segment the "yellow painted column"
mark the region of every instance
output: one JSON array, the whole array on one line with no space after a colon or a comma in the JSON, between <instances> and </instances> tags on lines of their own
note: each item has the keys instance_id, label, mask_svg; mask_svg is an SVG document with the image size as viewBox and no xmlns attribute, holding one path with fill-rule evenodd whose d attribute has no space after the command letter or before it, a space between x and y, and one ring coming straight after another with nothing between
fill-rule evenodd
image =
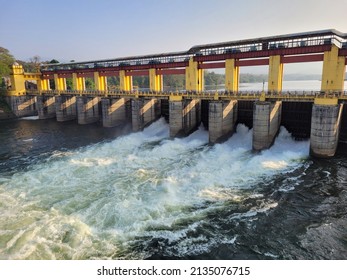
<instances>
[{"instance_id":1,"label":"yellow painted column","mask_svg":"<svg viewBox=\"0 0 347 280\"><path fill-rule=\"evenodd\" d=\"M163 89L163 75L157 75L156 73L156 69L152 68L150 69L149 70L149 78L150 90L153 91L162 91Z\"/></svg>"},{"instance_id":2,"label":"yellow painted column","mask_svg":"<svg viewBox=\"0 0 347 280\"><path fill-rule=\"evenodd\" d=\"M50 90L50 86L49 79L41 79L43 80L39 80L37 81L38 89L38 90L43 91Z\"/></svg>"},{"instance_id":3,"label":"yellow painted column","mask_svg":"<svg viewBox=\"0 0 347 280\"><path fill-rule=\"evenodd\" d=\"M85 78L83 77L77 77L77 74L75 73L72 74L73 85L73 89L76 90L82 91L85 90Z\"/></svg>"},{"instance_id":4,"label":"yellow painted column","mask_svg":"<svg viewBox=\"0 0 347 280\"><path fill-rule=\"evenodd\" d=\"M344 91L344 80L346 69L345 60L345 56L338 56L339 47L333 45L330 51L324 51L323 70L321 82L321 91Z\"/></svg>"},{"instance_id":5,"label":"yellow painted column","mask_svg":"<svg viewBox=\"0 0 347 280\"><path fill-rule=\"evenodd\" d=\"M54 74L55 88L56 90L61 91L65 91L67 89L66 84L66 79L64 78L59 78L58 74Z\"/></svg>"},{"instance_id":6,"label":"yellow painted column","mask_svg":"<svg viewBox=\"0 0 347 280\"><path fill-rule=\"evenodd\" d=\"M280 55L276 55L274 56L270 56L269 59L269 66L268 85L268 91L274 92L278 92L282 91L283 73L283 63L281 63L281 57Z\"/></svg>"},{"instance_id":7,"label":"yellow painted column","mask_svg":"<svg viewBox=\"0 0 347 280\"><path fill-rule=\"evenodd\" d=\"M121 70L119 71L120 85L120 90L129 91L131 91L133 86L132 85L132 76L127 76L125 70Z\"/></svg>"},{"instance_id":8,"label":"yellow painted column","mask_svg":"<svg viewBox=\"0 0 347 280\"><path fill-rule=\"evenodd\" d=\"M226 59L225 64L225 86L227 91L238 92L239 88L239 66L236 66L236 59Z\"/></svg>"},{"instance_id":9,"label":"yellow painted column","mask_svg":"<svg viewBox=\"0 0 347 280\"><path fill-rule=\"evenodd\" d=\"M186 68L186 90L191 91L202 91L204 88L204 76L203 69L198 69L198 62L193 61L193 57L189 60L189 64Z\"/></svg>"},{"instance_id":10,"label":"yellow painted column","mask_svg":"<svg viewBox=\"0 0 347 280\"><path fill-rule=\"evenodd\" d=\"M67 78L60 78L60 86L59 84L60 90L67 90L66 79Z\"/></svg>"},{"instance_id":11,"label":"yellow painted column","mask_svg":"<svg viewBox=\"0 0 347 280\"><path fill-rule=\"evenodd\" d=\"M43 88L45 88L42 90L51 90L50 86L50 82L49 79L44 79L43 82L43 86L44 84Z\"/></svg>"},{"instance_id":12,"label":"yellow painted column","mask_svg":"<svg viewBox=\"0 0 347 280\"><path fill-rule=\"evenodd\" d=\"M105 91L107 88L107 78L104 76L100 76L99 72L94 72L94 78L95 86L96 90Z\"/></svg>"},{"instance_id":13,"label":"yellow painted column","mask_svg":"<svg viewBox=\"0 0 347 280\"><path fill-rule=\"evenodd\" d=\"M11 82L11 89L9 92L10 95L19 95L24 93L25 91L25 87L24 70L22 66L23 65L15 64L13 65L12 66L12 72L10 76Z\"/></svg>"},{"instance_id":14,"label":"yellow painted column","mask_svg":"<svg viewBox=\"0 0 347 280\"><path fill-rule=\"evenodd\" d=\"M43 80L37 80L37 88L40 92L41 91L43 90L43 86L44 86Z\"/></svg>"}]
</instances>

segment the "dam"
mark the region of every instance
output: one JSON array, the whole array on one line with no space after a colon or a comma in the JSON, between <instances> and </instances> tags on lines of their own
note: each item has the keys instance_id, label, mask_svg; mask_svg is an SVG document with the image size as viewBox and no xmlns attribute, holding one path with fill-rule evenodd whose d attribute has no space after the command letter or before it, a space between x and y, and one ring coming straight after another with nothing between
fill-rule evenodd
<instances>
[{"instance_id":1,"label":"dam","mask_svg":"<svg viewBox=\"0 0 347 280\"><path fill-rule=\"evenodd\" d=\"M60 122L75 120L81 125L99 122L105 127L114 127L131 121L133 131L140 131L162 116L169 122L170 137L187 136L202 124L208 130L210 143L217 143L223 141L232 135L237 124L242 123L253 129L253 150L258 151L270 148L282 124L297 139L310 139L310 154L316 157L334 157L339 141L347 141L347 109L345 105L347 97L344 87L344 79L347 61L347 34L331 29L325 30L236 41L196 46L184 52L180 52L94 61L51 64L42 65L39 73L25 73L22 66L18 64L12 65L11 86L7 94L7 100L16 116L25 116L38 115L40 119L53 118ZM303 92L282 92L284 65L290 63L314 62L323 61L323 67L320 91L307 93ZM239 87L239 77L240 67L268 65L268 90L259 92L240 92ZM225 90L213 92L204 90L204 69L225 68ZM163 75L185 75L185 90L177 92L163 91ZM149 91L141 91L133 87L132 76L149 76ZM107 87L107 77L118 77L120 85L116 90ZM95 84L95 89L86 89L85 78L92 78ZM25 81L33 81L37 82L37 88L28 90L25 85ZM67 89L67 79L72 80L72 88Z\"/></svg>"}]
</instances>

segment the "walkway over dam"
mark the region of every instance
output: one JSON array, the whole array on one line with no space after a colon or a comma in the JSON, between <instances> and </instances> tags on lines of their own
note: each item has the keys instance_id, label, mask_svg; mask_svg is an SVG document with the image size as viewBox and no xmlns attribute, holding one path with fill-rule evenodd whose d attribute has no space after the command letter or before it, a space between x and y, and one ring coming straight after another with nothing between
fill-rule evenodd
<instances>
[{"instance_id":1,"label":"walkway over dam","mask_svg":"<svg viewBox=\"0 0 347 280\"><path fill-rule=\"evenodd\" d=\"M180 52L93 61L50 64L42 65L39 73L25 73L21 65L14 64L7 99L17 117L38 114L40 118L56 117L57 121L77 120L81 125L99 121L106 127L116 126L130 120L134 131L140 130L161 116L165 116L169 123L171 137L186 135L196 129L202 122L208 130L211 143L222 141L234 133L236 123L243 123L253 129L253 150L263 150L271 146L278 132L280 125L284 125L297 139L310 138L310 148L312 156L329 157L334 155L339 141L347 142L347 109L345 105L347 97L343 87L347 61L347 34L332 30L319 31L195 46L185 52ZM285 64L306 62L323 61L323 66L320 92L302 93L282 92L283 69ZM239 70L242 66L269 65L267 92L249 93L240 93L239 88ZM212 92L204 91L204 69L225 68L225 92ZM185 76L185 91L171 92L163 91L163 75L181 74ZM143 92L134 89L131 77L149 75L149 91ZM111 90L107 85L107 77L119 77L119 89ZM95 85L95 89L86 89L85 78L93 78ZM26 82L35 80L38 88L27 90ZM67 78L72 80L72 88L67 89Z\"/></svg>"}]
</instances>

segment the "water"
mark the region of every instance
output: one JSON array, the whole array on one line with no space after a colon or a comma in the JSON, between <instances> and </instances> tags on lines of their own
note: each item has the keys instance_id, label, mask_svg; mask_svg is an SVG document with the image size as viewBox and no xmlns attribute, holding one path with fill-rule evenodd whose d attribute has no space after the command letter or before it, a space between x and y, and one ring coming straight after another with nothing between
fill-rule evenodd
<instances>
[{"instance_id":1,"label":"water","mask_svg":"<svg viewBox=\"0 0 347 280\"><path fill-rule=\"evenodd\" d=\"M309 141L295 142L283 126L273 147L260 153L251 152L252 131L240 124L235 134L226 142L212 146L208 145L208 132L201 128L186 138L169 139L169 128L164 119L160 119L142 132L129 133L129 127L109 129L96 125L79 126L75 122L59 123L54 120L38 120L34 117L0 123L0 259L279 259L347 259L347 147L340 145L336 158L325 160L320 160L309 158Z\"/></svg>"},{"instance_id":2,"label":"water","mask_svg":"<svg viewBox=\"0 0 347 280\"><path fill-rule=\"evenodd\" d=\"M302 92L303 91L310 93L311 92L315 92L320 91L321 85L321 81L317 80L312 80L292 81L288 81L284 80L283 82L283 86L282 88L284 92L289 91L293 92L294 91ZM240 83L240 91L262 91L263 89L263 83ZM266 81L264 84L264 90L266 91L268 88L268 84ZM347 81L345 81L344 84L344 88L347 89Z\"/></svg>"},{"instance_id":3,"label":"water","mask_svg":"<svg viewBox=\"0 0 347 280\"><path fill-rule=\"evenodd\" d=\"M321 81L317 80L312 80L292 81L288 81L284 80L283 82L282 91L285 92L289 91L292 92L302 93L303 91L308 94L314 94L320 91L321 87ZM261 81L256 83L240 83L239 88L239 92L253 92L251 91L260 92L263 90L268 91L268 83L264 81L264 85ZM217 86L213 85L205 85L205 90L216 91L214 90L225 91L225 84L221 84ZM347 80L344 83L344 88L347 89Z\"/></svg>"}]
</instances>

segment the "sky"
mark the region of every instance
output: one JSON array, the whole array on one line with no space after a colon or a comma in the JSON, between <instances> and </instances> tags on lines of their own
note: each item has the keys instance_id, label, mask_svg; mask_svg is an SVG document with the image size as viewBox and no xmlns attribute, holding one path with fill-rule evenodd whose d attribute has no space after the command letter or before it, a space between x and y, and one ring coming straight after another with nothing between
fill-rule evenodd
<instances>
[{"instance_id":1,"label":"sky","mask_svg":"<svg viewBox=\"0 0 347 280\"><path fill-rule=\"evenodd\" d=\"M61 62L93 60L187 50L195 45L294 33L334 28L342 32L347 32L347 0L215 0L53 0L0 0L0 46L9 50L17 60L26 60L38 54L43 60L56 59ZM317 65L313 62L312 65L287 65L287 71L295 73L304 71L319 72ZM263 72L261 66L258 71Z\"/></svg>"}]
</instances>

